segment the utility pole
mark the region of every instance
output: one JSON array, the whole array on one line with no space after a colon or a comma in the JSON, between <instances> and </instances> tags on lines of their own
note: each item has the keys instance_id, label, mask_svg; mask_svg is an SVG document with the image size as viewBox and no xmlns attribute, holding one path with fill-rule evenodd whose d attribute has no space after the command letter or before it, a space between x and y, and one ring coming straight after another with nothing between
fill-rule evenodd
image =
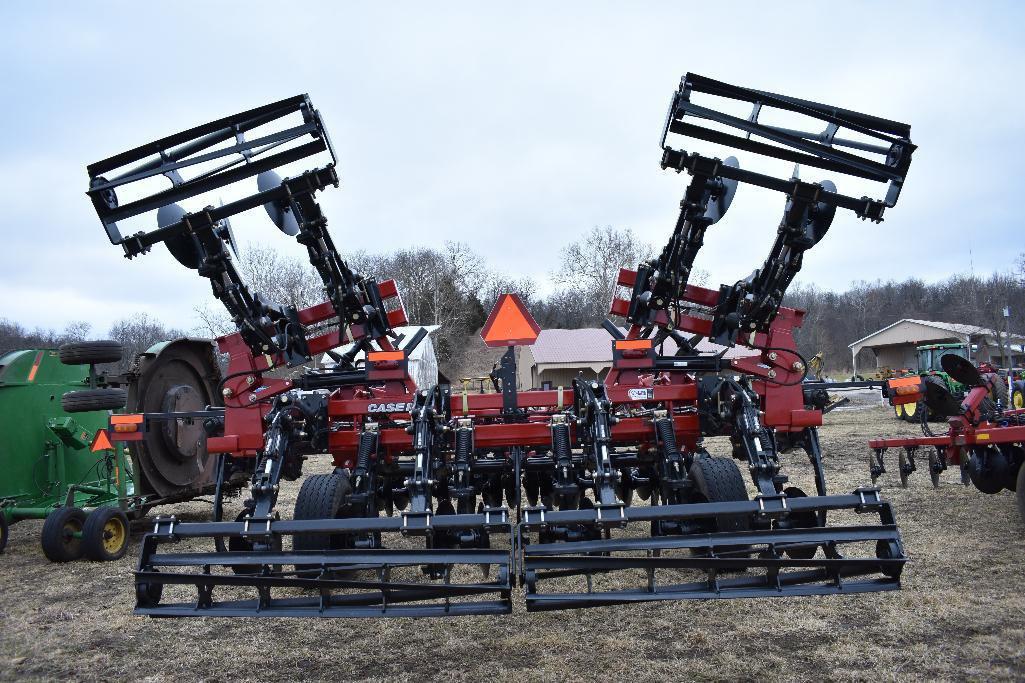
<instances>
[{"instance_id":1,"label":"utility pole","mask_svg":"<svg viewBox=\"0 0 1025 683\"><path fill-rule=\"evenodd\" d=\"M1003 307L1003 315L1005 323L1005 337L1004 344L1006 351L1004 366L1007 372L1006 378L1008 395L1009 402L1013 397L1014 393L1013 384L1012 357L1011 352L1009 326L1010 312L1009 306ZM1009 403L1009 407L1013 407Z\"/></svg>"},{"instance_id":2,"label":"utility pole","mask_svg":"<svg viewBox=\"0 0 1025 683\"><path fill-rule=\"evenodd\" d=\"M1005 350L1004 363L1004 367L1010 370L1012 364L1011 361L1012 357L1011 353L1009 328L1010 310L1009 306L1005 306L1003 309L1003 315L1005 323L1005 335L1004 344Z\"/></svg>"}]
</instances>

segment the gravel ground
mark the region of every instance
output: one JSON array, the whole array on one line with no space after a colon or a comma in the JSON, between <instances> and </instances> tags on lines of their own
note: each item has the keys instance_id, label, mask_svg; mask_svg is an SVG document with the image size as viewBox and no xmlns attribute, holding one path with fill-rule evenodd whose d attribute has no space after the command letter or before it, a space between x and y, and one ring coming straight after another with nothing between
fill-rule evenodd
<instances>
[{"instance_id":1,"label":"gravel ground","mask_svg":"<svg viewBox=\"0 0 1025 683\"><path fill-rule=\"evenodd\" d=\"M133 594L131 575L139 537L124 560L112 563L49 564L37 544L42 522L24 522L13 527L7 552L0 557L0 680L327 680L391 680L405 678L464 680L705 679L1025 679L1025 593L1021 592L1025 532L1010 493L988 496L960 485L957 471L948 471L935 491L924 472L916 473L905 491L891 474L879 482L894 505L909 557L902 591L857 596L666 603L528 615L520 604L510 616L415 620L153 619L132 616ZM888 407L830 412L821 434L831 491L848 492L868 482L866 441L871 437L914 433L917 427L895 421ZM786 454L786 470L797 484L812 489L805 457ZM209 510L201 502L177 507L176 513L200 520ZM288 510L296 485L284 492L283 507ZM724 444L711 442L711 450L722 452Z\"/></svg>"}]
</instances>

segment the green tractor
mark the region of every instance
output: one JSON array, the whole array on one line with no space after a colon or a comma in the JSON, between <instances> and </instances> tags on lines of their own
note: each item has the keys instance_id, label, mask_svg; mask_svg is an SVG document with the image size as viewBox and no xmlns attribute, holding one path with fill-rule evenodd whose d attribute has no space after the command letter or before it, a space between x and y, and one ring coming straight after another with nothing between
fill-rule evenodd
<instances>
[{"instance_id":1,"label":"green tractor","mask_svg":"<svg viewBox=\"0 0 1025 683\"><path fill-rule=\"evenodd\" d=\"M962 384L953 379L943 369L941 365L942 356L949 353L968 359L969 357L967 344L949 343L947 344L930 344L916 347L918 367L918 375L926 381L942 384L948 392L956 397L963 396L965 388ZM894 406L896 417L912 422L917 422L921 420L920 410L926 410L924 402L920 402ZM925 379L927 376L934 379Z\"/></svg>"},{"instance_id":2,"label":"green tractor","mask_svg":"<svg viewBox=\"0 0 1025 683\"><path fill-rule=\"evenodd\" d=\"M916 347L918 363L918 375L926 382L941 386L959 402L963 399L967 387L950 376L941 366L941 358L945 355L952 354L970 360L969 347L962 343L948 343L944 344L930 344ZM1012 371L1011 390L1009 394L1006 376L1003 371L998 371L1004 381L996 388L992 398L1001 400L1005 408L1025 408L1025 376L1019 371ZM924 400L917 402L894 406L896 417L912 422L919 422L922 418L921 411L927 410ZM935 414L930 411L927 419L941 419L949 416Z\"/></svg>"}]
</instances>

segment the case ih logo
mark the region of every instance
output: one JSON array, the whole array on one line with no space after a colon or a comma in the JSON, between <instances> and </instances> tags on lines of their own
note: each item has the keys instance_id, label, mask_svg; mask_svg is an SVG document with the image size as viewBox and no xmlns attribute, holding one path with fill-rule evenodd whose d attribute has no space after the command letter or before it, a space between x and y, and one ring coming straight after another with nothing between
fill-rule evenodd
<instances>
[{"instance_id":1,"label":"case ih logo","mask_svg":"<svg viewBox=\"0 0 1025 683\"><path fill-rule=\"evenodd\" d=\"M413 406L412 402L391 402L387 403L370 403L367 408L368 412L381 412L385 413L398 412L410 412Z\"/></svg>"}]
</instances>

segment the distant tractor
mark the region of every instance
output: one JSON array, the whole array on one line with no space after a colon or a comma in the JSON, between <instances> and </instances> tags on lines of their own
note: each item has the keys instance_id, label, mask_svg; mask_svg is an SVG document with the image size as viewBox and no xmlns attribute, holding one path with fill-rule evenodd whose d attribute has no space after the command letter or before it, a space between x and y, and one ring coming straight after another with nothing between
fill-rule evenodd
<instances>
[{"instance_id":1,"label":"distant tractor","mask_svg":"<svg viewBox=\"0 0 1025 683\"><path fill-rule=\"evenodd\" d=\"M962 343L948 343L946 344L930 344L916 347L918 363L918 375L923 381L941 387L958 401L962 399L969 388L950 376L942 367L941 358L946 355L955 355L970 361L969 349L967 345ZM1005 408L1013 407L1018 408L1025 407L1025 377L1020 370L1011 372L1012 377L1011 384L1013 391L1009 391L1005 373L983 362L979 367L985 371L995 373L1002 377L1005 381L994 384L991 399L1000 400ZM935 413L935 409L930 409L923 398L917 402L894 405L895 416L913 423L922 420L922 411L928 411L927 419L944 419L952 415ZM905 376L913 376L912 372Z\"/></svg>"}]
</instances>

